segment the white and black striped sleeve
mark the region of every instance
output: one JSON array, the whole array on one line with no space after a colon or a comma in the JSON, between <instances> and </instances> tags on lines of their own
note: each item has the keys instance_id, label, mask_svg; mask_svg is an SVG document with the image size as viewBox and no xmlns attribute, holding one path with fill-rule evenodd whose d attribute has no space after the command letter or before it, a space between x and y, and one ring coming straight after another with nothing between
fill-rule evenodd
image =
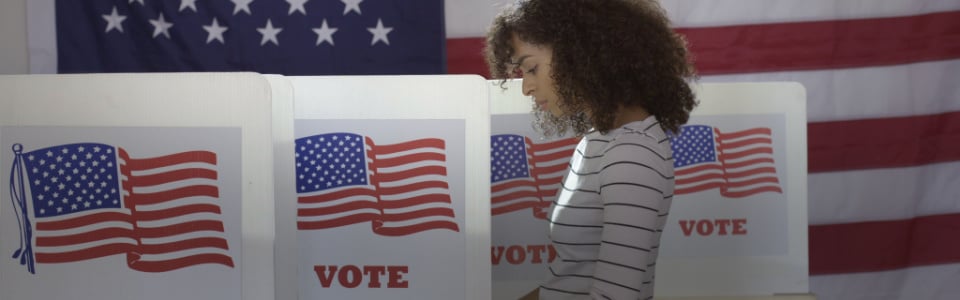
<instances>
[{"instance_id":1,"label":"white and black striped sleeve","mask_svg":"<svg viewBox=\"0 0 960 300\"><path fill-rule=\"evenodd\" d=\"M601 242L591 293L596 299L638 299L645 289L653 288L651 282L644 283L645 274L655 258L652 254L658 246L658 217L668 204L664 200L664 196L672 182L672 172L669 168L669 158L659 153L655 140L641 138L622 141L609 147L603 157L603 166L600 172L600 195L603 205L603 218Z\"/></svg>"}]
</instances>

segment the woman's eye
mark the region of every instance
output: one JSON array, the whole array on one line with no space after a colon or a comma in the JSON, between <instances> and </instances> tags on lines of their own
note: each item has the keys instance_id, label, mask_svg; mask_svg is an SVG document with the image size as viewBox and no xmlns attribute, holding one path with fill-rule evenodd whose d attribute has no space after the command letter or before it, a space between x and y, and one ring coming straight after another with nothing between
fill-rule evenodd
<instances>
[{"instance_id":1,"label":"woman's eye","mask_svg":"<svg viewBox=\"0 0 960 300\"><path fill-rule=\"evenodd\" d=\"M527 70L526 73L535 74L536 74L537 68L537 66L534 66L534 67Z\"/></svg>"}]
</instances>

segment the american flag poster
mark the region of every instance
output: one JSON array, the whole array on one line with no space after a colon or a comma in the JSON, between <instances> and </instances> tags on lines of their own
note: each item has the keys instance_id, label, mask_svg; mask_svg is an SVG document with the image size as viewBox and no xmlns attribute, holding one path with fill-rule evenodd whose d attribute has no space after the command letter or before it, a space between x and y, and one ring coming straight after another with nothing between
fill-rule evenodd
<instances>
[{"instance_id":1,"label":"american flag poster","mask_svg":"<svg viewBox=\"0 0 960 300\"><path fill-rule=\"evenodd\" d=\"M310 120L300 119L295 121L295 152L291 153L295 170L296 207L296 224L299 250L300 298L372 299L384 297L399 298L446 299L463 298L465 289L465 215L465 144L463 120Z\"/></svg>"},{"instance_id":2,"label":"american flag poster","mask_svg":"<svg viewBox=\"0 0 960 300\"><path fill-rule=\"evenodd\" d=\"M570 159L580 139L572 136L547 138L533 130L531 113L519 114L496 114L491 117L491 179L491 254L493 281L520 280L541 280L550 255L546 216L550 205L556 198L561 181L567 171Z\"/></svg>"},{"instance_id":3,"label":"american flag poster","mask_svg":"<svg viewBox=\"0 0 960 300\"><path fill-rule=\"evenodd\" d=\"M671 140L675 172L675 194L668 225L662 237L662 257L733 257L786 254L787 248L787 215L786 155L785 116L759 114L755 115L730 115L716 116L694 115Z\"/></svg>"},{"instance_id":4,"label":"american flag poster","mask_svg":"<svg viewBox=\"0 0 960 300\"><path fill-rule=\"evenodd\" d=\"M29 127L7 126L0 129L0 143L5 151L0 156L3 168L3 206L0 210L0 250L8 256L1 260L0 284L8 299L240 299L241 236L240 227L240 130L227 128L197 128L183 129L155 128Z\"/></svg>"}]
</instances>

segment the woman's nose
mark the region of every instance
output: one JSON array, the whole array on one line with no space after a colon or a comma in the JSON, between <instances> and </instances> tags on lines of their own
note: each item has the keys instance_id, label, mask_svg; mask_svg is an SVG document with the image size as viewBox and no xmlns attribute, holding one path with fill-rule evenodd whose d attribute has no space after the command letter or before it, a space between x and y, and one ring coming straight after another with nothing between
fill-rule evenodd
<instances>
[{"instance_id":1,"label":"woman's nose","mask_svg":"<svg viewBox=\"0 0 960 300\"><path fill-rule=\"evenodd\" d=\"M527 96L530 96L531 94L534 90L534 85L532 81L533 80L530 80L522 79L522 93Z\"/></svg>"}]
</instances>

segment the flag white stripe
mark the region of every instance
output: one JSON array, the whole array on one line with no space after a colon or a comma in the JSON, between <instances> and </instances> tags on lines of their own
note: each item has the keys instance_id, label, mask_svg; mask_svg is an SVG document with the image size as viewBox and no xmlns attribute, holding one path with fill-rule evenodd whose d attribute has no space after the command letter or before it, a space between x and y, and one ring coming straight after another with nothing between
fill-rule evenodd
<instances>
[{"instance_id":1,"label":"flag white stripe","mask_svg":"<svg viewBox=\"0 0 960 300\"><path fill-rule=\"evenodd\" d=\"M912 1L892 0L809 0L805 1L787 0L737 0L734 6L729 0L660 0L661 4L675 27L699 27L727 25L753 24L872 18L902 16L932 13L942 11L960 10L960 2L939 0L916 0ZM445 0L445 12L447 38L483 37L493 18L503 6L516 2L511 0Z\"/></svg>"},{"instance_id":2,"label":"flag white stripe","mask_svg":"<svg viewBox=\"0 0 960 300\"><path fill-rule=\"evenodd\" d=\"M957 201L960 197L960 176L956 175L960 167L960 162L950 162L911 167L835 172L809 174L808 178L809 192L808 208L809 212L809 223L813 225L907 219L918 216L956 213L960 212L960 206Z\"/></svg>"},{"instance_id":3,"label":"flag white stripe","mask_svg":"<svg viewBox=\"0 0 960 300\"><path fill-rule=\"evenodd\" d=\"M960 78L960 59L889 66L828 70L777 72L702 76L700 82L750 82L797 81L804 85L807 95L807 121L813 122L892 117L934 114L950 111L960 111L960 86L947 78Z\"/></svg>"},{"instance_id":4,"label":"flag white stripe","mask_svg":"<svg viewBox=\"0 0 960 300\"><path fill-rule=\"evenodd\" d=\"M960 269L960 264L944 264L938 265L906 268L897 270L848 274L811 276L809 283L812 291L816 293L819 300L845 299L924 299L931 300L940 299L944 300L953 299L960 299L960 287L957 283L960 278L957 270Z\"/></svg>"},{"instance_id":5,"label":"flag white stripe","mask_svg":"<svg viewBox=\"0 0 960 300\"><path fill-rule=\"evenodd\" d=\"M116 237L112 238L109 238L83 243L74 244L62 246L36 246L36 252L39 253L56 254L89 249L100 246L112 244L123 244L136 245L137 241L131 238Z\"/></svg>"}]
</instances>

